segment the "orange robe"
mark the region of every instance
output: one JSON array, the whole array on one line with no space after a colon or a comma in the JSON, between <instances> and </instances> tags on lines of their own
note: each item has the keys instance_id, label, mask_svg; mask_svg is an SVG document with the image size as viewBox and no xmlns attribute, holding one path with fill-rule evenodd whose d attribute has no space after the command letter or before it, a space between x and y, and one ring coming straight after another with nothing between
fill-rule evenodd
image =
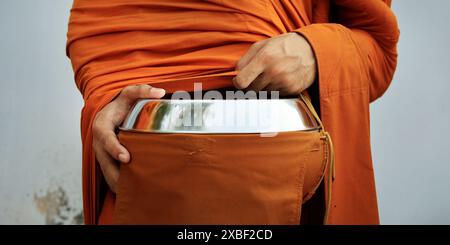
<instances>
[{"instance_id":1,"label":"orange robe","mask_svg":"<svg viewBox=\"0 0 450 245\"><path fill-rule=\"evenodd\" d=\"M110 192L105 196L105 185L92 148L92 124L96 113L112 100L125 86L135 84L148 84L164 88L170 92L180 89L193 90L192 82L203 82L203 89L225 88L230 86L236 63L252 43L295 30L309 41L315 52L318 64L318 99L322 119L326 129L332 136L335 147L335 178L332 185L331 207L328 224L378 224L379 220L370 145L369 104L383 94L391 82L396 65L397 55L396 47L399 35L396 19L389 7L390 0L214 0L98 0L87 1L75 0L70 16L67 47L67 53L72 62L77 86L83 96L85 103L81 117L81 130L83 146L83 199L85 224L97 224L101 215L102 222L110 222L114 200Z\"/></svg>"}]
</instances>

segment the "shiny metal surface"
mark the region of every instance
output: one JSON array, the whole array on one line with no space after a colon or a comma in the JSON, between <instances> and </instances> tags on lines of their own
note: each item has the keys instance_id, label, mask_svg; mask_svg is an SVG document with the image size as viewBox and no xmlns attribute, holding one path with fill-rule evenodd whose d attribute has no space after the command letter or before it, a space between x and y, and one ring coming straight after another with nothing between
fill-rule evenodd
<instances>
[{"instance_id":1,"label":"shiny metal surface","mask_svg":"<svg viewBox=\"0 0 450 245\"><path fill-rule=\"evenodd\" d=\"M222 133L265 133L314 130L318 129L318 125L314 118L307 108L303 101L296 99L258 100L142 100L136 103L130 112L120 129L127 131L134 131L154 133L191 133L195 134Z\"/></svg>"}]
</instances>

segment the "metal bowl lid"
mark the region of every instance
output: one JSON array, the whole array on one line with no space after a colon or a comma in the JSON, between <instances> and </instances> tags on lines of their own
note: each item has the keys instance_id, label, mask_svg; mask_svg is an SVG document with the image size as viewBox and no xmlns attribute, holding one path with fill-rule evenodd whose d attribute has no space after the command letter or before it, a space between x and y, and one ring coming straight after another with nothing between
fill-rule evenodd
<instances>
[{"instance_id":1,"label":"metal bowl lid","mask_svg":"<svg viewBox=\"0 0 450 245\"><path fill-rule=\"evenodd\" d=\"M302 100L298 99L272 99L260 100L256 99L244 100L154 100L146 99L138 101L131 110L120 129L124 131L131 131L151 133L181 133L204 134L228 134L251 133L266 133L316 130L320 127Z\"/></svg>"}]
</instances>

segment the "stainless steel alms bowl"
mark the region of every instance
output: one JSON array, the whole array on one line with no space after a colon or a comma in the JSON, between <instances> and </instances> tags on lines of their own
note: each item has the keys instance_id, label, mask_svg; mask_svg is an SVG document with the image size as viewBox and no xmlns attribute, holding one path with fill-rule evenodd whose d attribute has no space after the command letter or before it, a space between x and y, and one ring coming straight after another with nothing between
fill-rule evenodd
<instances>
[{"instance_id":1,"label":"stainless steel alms bowl","mask_svg":"<svg viewBox=\"0 0 450 245\"><path fill-rule=\"evenodd\" d=\"M216 134L229 133L233 134L246 133L268 133L296 131L318 130L318 124L309 110L302 100L298 99L273 99L259 100L255 99L253 100L141 100L136 103L128 115L120 129L126 131L132 131L154 133L181 133L204 134Z\"/></svg>"}]
</instances>

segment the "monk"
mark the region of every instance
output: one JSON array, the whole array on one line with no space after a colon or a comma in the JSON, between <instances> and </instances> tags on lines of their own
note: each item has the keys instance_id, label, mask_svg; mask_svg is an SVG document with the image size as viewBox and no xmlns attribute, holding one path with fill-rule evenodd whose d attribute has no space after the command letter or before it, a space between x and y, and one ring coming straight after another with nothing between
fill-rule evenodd
<instances>
[{"instance_id":1,"label":"monk","mask_svg":"<svg viewBox=\"0 0 450 245\"><path fill-rule=\"evenodd\" d=\"M136 100L144 98L158 98L178 90L193 90L193 82L201 82L204 90L227 88L233 86L237 89L279 91L281 95L295 97L305 90L309 92L325 126L334 141L335 167L332 178L323 178L331 182L330 209L326 224L379 224L379 219L370 144L369 103L382 96L390 84L396 67L399 32L395 16L390 8L390 0L169 0L94 0L88 1L74 0L69 23L67 54L72 62L77 86L83 96L85 103L81 117L81 130L83 146L83 194L85 224L111 224L118 176L118 162L127 163L131 155L118 141L115 130Z\"/></svg>"}]
</instances>

